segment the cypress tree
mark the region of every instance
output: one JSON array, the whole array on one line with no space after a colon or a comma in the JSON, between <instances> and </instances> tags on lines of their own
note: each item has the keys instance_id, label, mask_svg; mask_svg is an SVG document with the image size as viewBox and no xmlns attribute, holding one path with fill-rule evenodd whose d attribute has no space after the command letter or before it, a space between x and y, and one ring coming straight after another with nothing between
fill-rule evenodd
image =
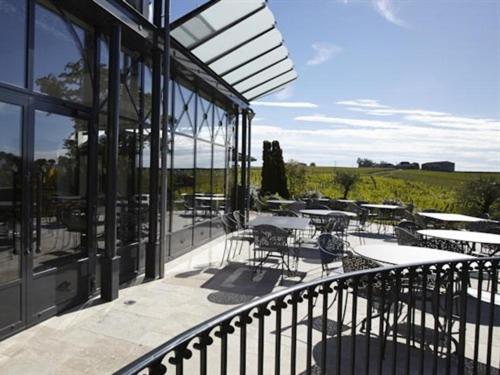
<instances>
[{"instance_id":1,"label":"cypress tree","mask_svg":"<svg viewBox=\"0 0 500 375\"><path fill-rule=\"evenodd\" d=\"M283 154L282 150L278 141L273 141L272 145L273 165L274 163L273 174L274 192L279 194L282 198L289 198L289 190L288 192L286 173L285 164L283 158Z\"/></svg>"},{"instance_id":2,"label":"cypress tree","mask_svg":"<svg viewBox=\"0 0 500 375\"><path fill-rule=\"evenodd\" d=\"M272 188L272 180L273 176L272 167L271 143L268 141L263 141L263 153L262 157L263 163L261 171L261 196L269 193L273 193Z\"/></svg>"}]
</instances>

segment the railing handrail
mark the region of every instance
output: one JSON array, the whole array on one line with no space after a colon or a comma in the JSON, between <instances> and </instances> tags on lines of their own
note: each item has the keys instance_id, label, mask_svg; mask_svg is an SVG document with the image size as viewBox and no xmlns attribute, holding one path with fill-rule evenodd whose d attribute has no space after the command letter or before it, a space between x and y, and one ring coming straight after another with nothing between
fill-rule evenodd
<instances>
[{"instance_id":1,"label":"railing handrail","mask_svg":"<svg viewBox=\"0 0 500 375\"><path fill-rule=\"evenodd\" d=\"M433 262L416 262L391 266L386 266L346 273L315 279L305 283L297 285L273 292L269 294L228 310L209 319L181 333L149 352L140 357L126 366L115 372L116 375L124 375L135 374L146 368L153 362L160 358L163 358L184 343L190 343L193 339L198 337L203 333L211 330L216 327L237 317L248 313L254 309L293 294L313 289L321 285L330 284L334 282L372 274L377 274L381 272L388 273L392 271L397 271L422 268L427 267L449 265L457 265L463 263L470 264L476 262L481 262L486 263L490 261L497 262L500 260L500 256L494 256L490 257L481 257L469 259L464 259Z\"/></svg>"}]
</instances>

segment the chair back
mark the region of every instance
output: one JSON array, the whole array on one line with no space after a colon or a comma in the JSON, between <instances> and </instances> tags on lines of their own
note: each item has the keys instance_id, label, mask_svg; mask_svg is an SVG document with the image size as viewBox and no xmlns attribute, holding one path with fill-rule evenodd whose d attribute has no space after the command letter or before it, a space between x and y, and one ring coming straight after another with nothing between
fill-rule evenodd
<instances>
[{"instance_id":1,"label":"chair back","mask_svg":"<svg viewBox=\"0 0 500 375\"><path fill-rule=\"evenodd\" d=\"M480 221L478 222L472 222L467 225L467 229L471 231L481 232L488 233L496 234L500 234L500 223L484 221Z\"/></svg>"},{"instance_id":2,"label":"chair back","mask_svg":"<svg viewBox=\"0 0 500 375\"><path fill-rule=\"evenodd\" d=\"M347 254L349 255L342 257L342 264L344 273L353 272L369 269L381 267L378 263L360 256L351 254Z\"/></svg>"},{"instance_id":3,"label":"chair back","mask_svg":"<svg viewBox=\"0 0 500 375\"><path fill-rule=\"evenodd\" d=\"M329 215L328 216L329 220L334 222L334 230L337 231L342 231L347 230L348 226L349 226L350 218L348 215L341 213L334 213Z\"/></svg>"},{"instance_id":4,"label":"chair back","mask_svg":"<svg viewBox=\"0 0 500 375\"><path fill-rule=\"evenodd\" d=\"M298 213L302 210L306 208L306 202L301 201L297 201L293 203L288 205L286 208L288 209L286 210L292 211Z\"/></svg>"},{"instance_id":5,"label":"chair back","mask_svg":"<svg viewBox=\"0 0 500 375\"><path fill-rule=\"evenodd\" d=\"M417 236L417 235L404 228L398 226L394 228L394 229L396 236L398 244L398 245L415 246L419 246L420 244L420 240Z\"/></svg>"},{"instance_id":6,"label":"chair back","mask_svg":"<svg viewBox=\"0 0 500 375\"><path fill-rule=\"evenodd\" d=\"M273 212L273 216L290 217L299 217L299 214L291 210L285 209L284 210L280 210Z\"/></svg>"},{"instance_id":7,"label":"chair back","mask_svg":"<svg viewBox=\"0 0 500 375\"><path fill-rule=\"evenodd\" d=\"M220 217L223 227L225 234L227 235L233 232L233 227L235 226L231 225L236 223L232 222L231 217L230 218L229 214L224 214L220 216Z\"/></svg>"},{"instance_id":8,"label":"chair back","mask_svg":"<svg viewBox=\"0 0 500 375\"><path fill-rule=\"evenodd\" d=\"M238 210L234 210L232 214L237 226L239 230L241 230L245 229L242 220L242 215L240 211Z\"/></svg>"},{"instance_id":9,"label":"chair back","mask_svg":"<svg viewBox=\"0 0 500 375\"><path fill-rule=\"evenodd\" d=\"M285 230L275 226L271 225L258 225L253 228L254 243L256 248L269 250L274 251L282 251L288 248L288 239L289 233Z\"/></svg>"},{"instance_id":10,"label":"chair back","mask_svg":"<svg viewBox=\"0 0 500 375\"><path fill-rule=\"evenodd\" d=\"M341 257L345 254L345 245L344 241L333 235L329 233L322 233L318 238L318 246L320 250L320 258L322 264L327 264L331 263Z\"/></svg>"},{"instance_id":11,"label":"chair back","mask_svg":"<svg viewBox=\"0 0 500 375\"><path fill-rule=\"evenodd\" d=\"M415 235L418 230L422 229L418 224L413 221L406 220L402 220L401 222L397 224L397 227L400 228L404 229Z\"/></svg>"}]
</instances>

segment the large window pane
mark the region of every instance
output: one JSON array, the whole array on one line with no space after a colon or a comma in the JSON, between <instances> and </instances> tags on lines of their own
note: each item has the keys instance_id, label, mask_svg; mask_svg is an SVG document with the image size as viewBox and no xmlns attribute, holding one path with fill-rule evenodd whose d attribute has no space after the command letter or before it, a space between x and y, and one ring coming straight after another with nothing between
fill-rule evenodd
<instances>
[{"instance_id":1,"label":"large window pane","mask_svg":"<svg viewBox=\"0 0 500 375\"><path fill-rule=\"evenodd\" d=\"M176 134L174 139L172 184L173 188L173 206L172 231L176 231L193 225L194 205L194 139L192 138Z\"/></svg>"},{"instance_id":2,"label":"large window pane","mask_svg":"<svg viewBox=\"0 0 500 375\"><path fill-rule=\"evenodd\" d=\"M226 200L226 147L214 146L213 163L213 189L214 205L216 212L220 214L224 212Z\"/></svg>"},{"instance_id":3,"label":"large window pane","mask_svg":"<svg viewBox=\"0 0 500 375\"><path fill-rule=\"evenodd\" d=\"M0 0L0 59L2 67L0 70L0 80L9 83L20 86L25 86L25 61L26 39L26 0Z\"/></svg>"},{"instance_id":4,"label":"large window pane","mask_svg":"<svg viewBox=\"0 0 500 375\"><path fill-rule=\"evenodd\" d=\"M212 147L211 143L198 140L197 144L196 169L196 184L195 193L196 215L196 220L201 221L210 218L212 209L211 167L212 159Z\"/></svg>"},{"instance_id":5,"label":"large window pane","mask_svg":"<svg viewBox=\"0 0 500 375\"><path fill-rule=\"evenodd\" d=\"M195 108L196 104L195 99L195 94L181 85L174 82L174 104L175 102L174 111L174 123L176 132L192 135L194 134L195 126Z\"/></svg>"},{"instance_id":6,"label":"large window pane","mask_svg":"<svg viewBox=\"0 0 500 375\"><path fill-rule=\"evenodd\" d=\"M87 55L92 45L92 38L86 30L64 18L55 12L37 4L35 11L35 37L34 60L34 86L36 90L48 95L74 102L91 105L92 89L88 64L89 60L82 54L85 50Z\"/></svg>"},{"instance_id":7,"label":"large window pane","mask_svg":"<svg viewBox=\"0 0 500 375\"><path fill-rule=\"evenodd\" d=\"M21 182L21 137L22 111L20 107L0 102L0 284L18 279L19 275L20 236Z\"/></svg>"},{"instance_id":8,"label":"large window pane","mask_svg":"<svg viewBox=\"0 0 500 375\"><path fill-rule=\"evenodd\" d=\"M69 263L85 255L86 218L87 196L87 141L88 137L86 121L40 111L35 112L35 139L33 195L33 221L36 227L34 242L35 250L33 267L35 272Z\"/></svg>"}]
</instances>

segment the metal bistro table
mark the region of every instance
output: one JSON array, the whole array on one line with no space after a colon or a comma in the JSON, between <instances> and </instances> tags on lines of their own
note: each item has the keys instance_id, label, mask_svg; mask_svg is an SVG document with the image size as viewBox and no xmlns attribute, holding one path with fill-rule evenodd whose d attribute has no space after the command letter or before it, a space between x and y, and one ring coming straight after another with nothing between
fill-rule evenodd
<instances>
[{"instance_id":1,"label":"metal bistro table","mask_svg":"<svg viewBox=\"0 0 500 375\"><path fill-rule=\"evenodd\" d=\"M447 227L453 227L454 225L467 223L487 221L491 221L491 220L470 216L461 214L451 213L446 213L424 212L418 212L417 214L425 218L431 219L435 221L440 222Z\"/></svg>"},{"instance_id":2,"label":"metal bistro table","mask_svg":"<svg viewBox=\"0 0 500 375\"><path fill-rule=\"evenodd\" d=\"M300 210L300 213L307 216L327 216L337 214L344 214L350 217L357 217L357 214L352 212L339 210L314 209L303 209L305 210Z\"/></svg>"},{"instance_id":3,"label":"metal bistro table","mask_svg":"<svg viewBox=\"0 0 500 375\"><path fill-rule=\"evenodd\" d=\"M398 205L382 204L362 204L361 206L368 209L372 211L374 210L379 212L373 218L378 220L378 233L380 233L382 225L384 228L384 233L387 232L387 224L391 225L395 225L394 211L400 209L404 209L404 207Z\"/></svg>"},{"instance_id":4,"label":"metal bistro table","mask_svg":"<svg viewBox=\"0 0 500 375\"><path fill-rule=\"evenodd\" d=\"M363 257L374 261L381 264L398 265L417 263L467 260L475 257L469 255L441 250L423 247L392 245L362 245L354 248L354 253Z\"/></svg>"},{"instance_id":5,"label":"metal bistro table","mask_svg":"<svg viewBox=\"0 0 500 375\"><path fill-rule=\"evenodd\" d=\"M283 229L290 230L307 230L310 222L309 218L288 217L272 216L259 216L247 222L249 227L253 227L259 225L272 225Z\"/></svg>"},{"instance_id":6,"label":"metal bistro table","mask_svg":"<svg viewBox=\"0 0 500 375\"><path fill-rule=\"evenodd\" d=\"M452 241L456 241L462 244L466 244L471 252L476 250L476 244L485 245L494 245L498 249L486 255L493 256L496 252L500 251L500 235L496 234L470 231L453 230L425 229L427 230L419 230L417 233L427 238L429 237ZM468 245L472 243L472 246Z\"/></svg>"}]
</instances>

